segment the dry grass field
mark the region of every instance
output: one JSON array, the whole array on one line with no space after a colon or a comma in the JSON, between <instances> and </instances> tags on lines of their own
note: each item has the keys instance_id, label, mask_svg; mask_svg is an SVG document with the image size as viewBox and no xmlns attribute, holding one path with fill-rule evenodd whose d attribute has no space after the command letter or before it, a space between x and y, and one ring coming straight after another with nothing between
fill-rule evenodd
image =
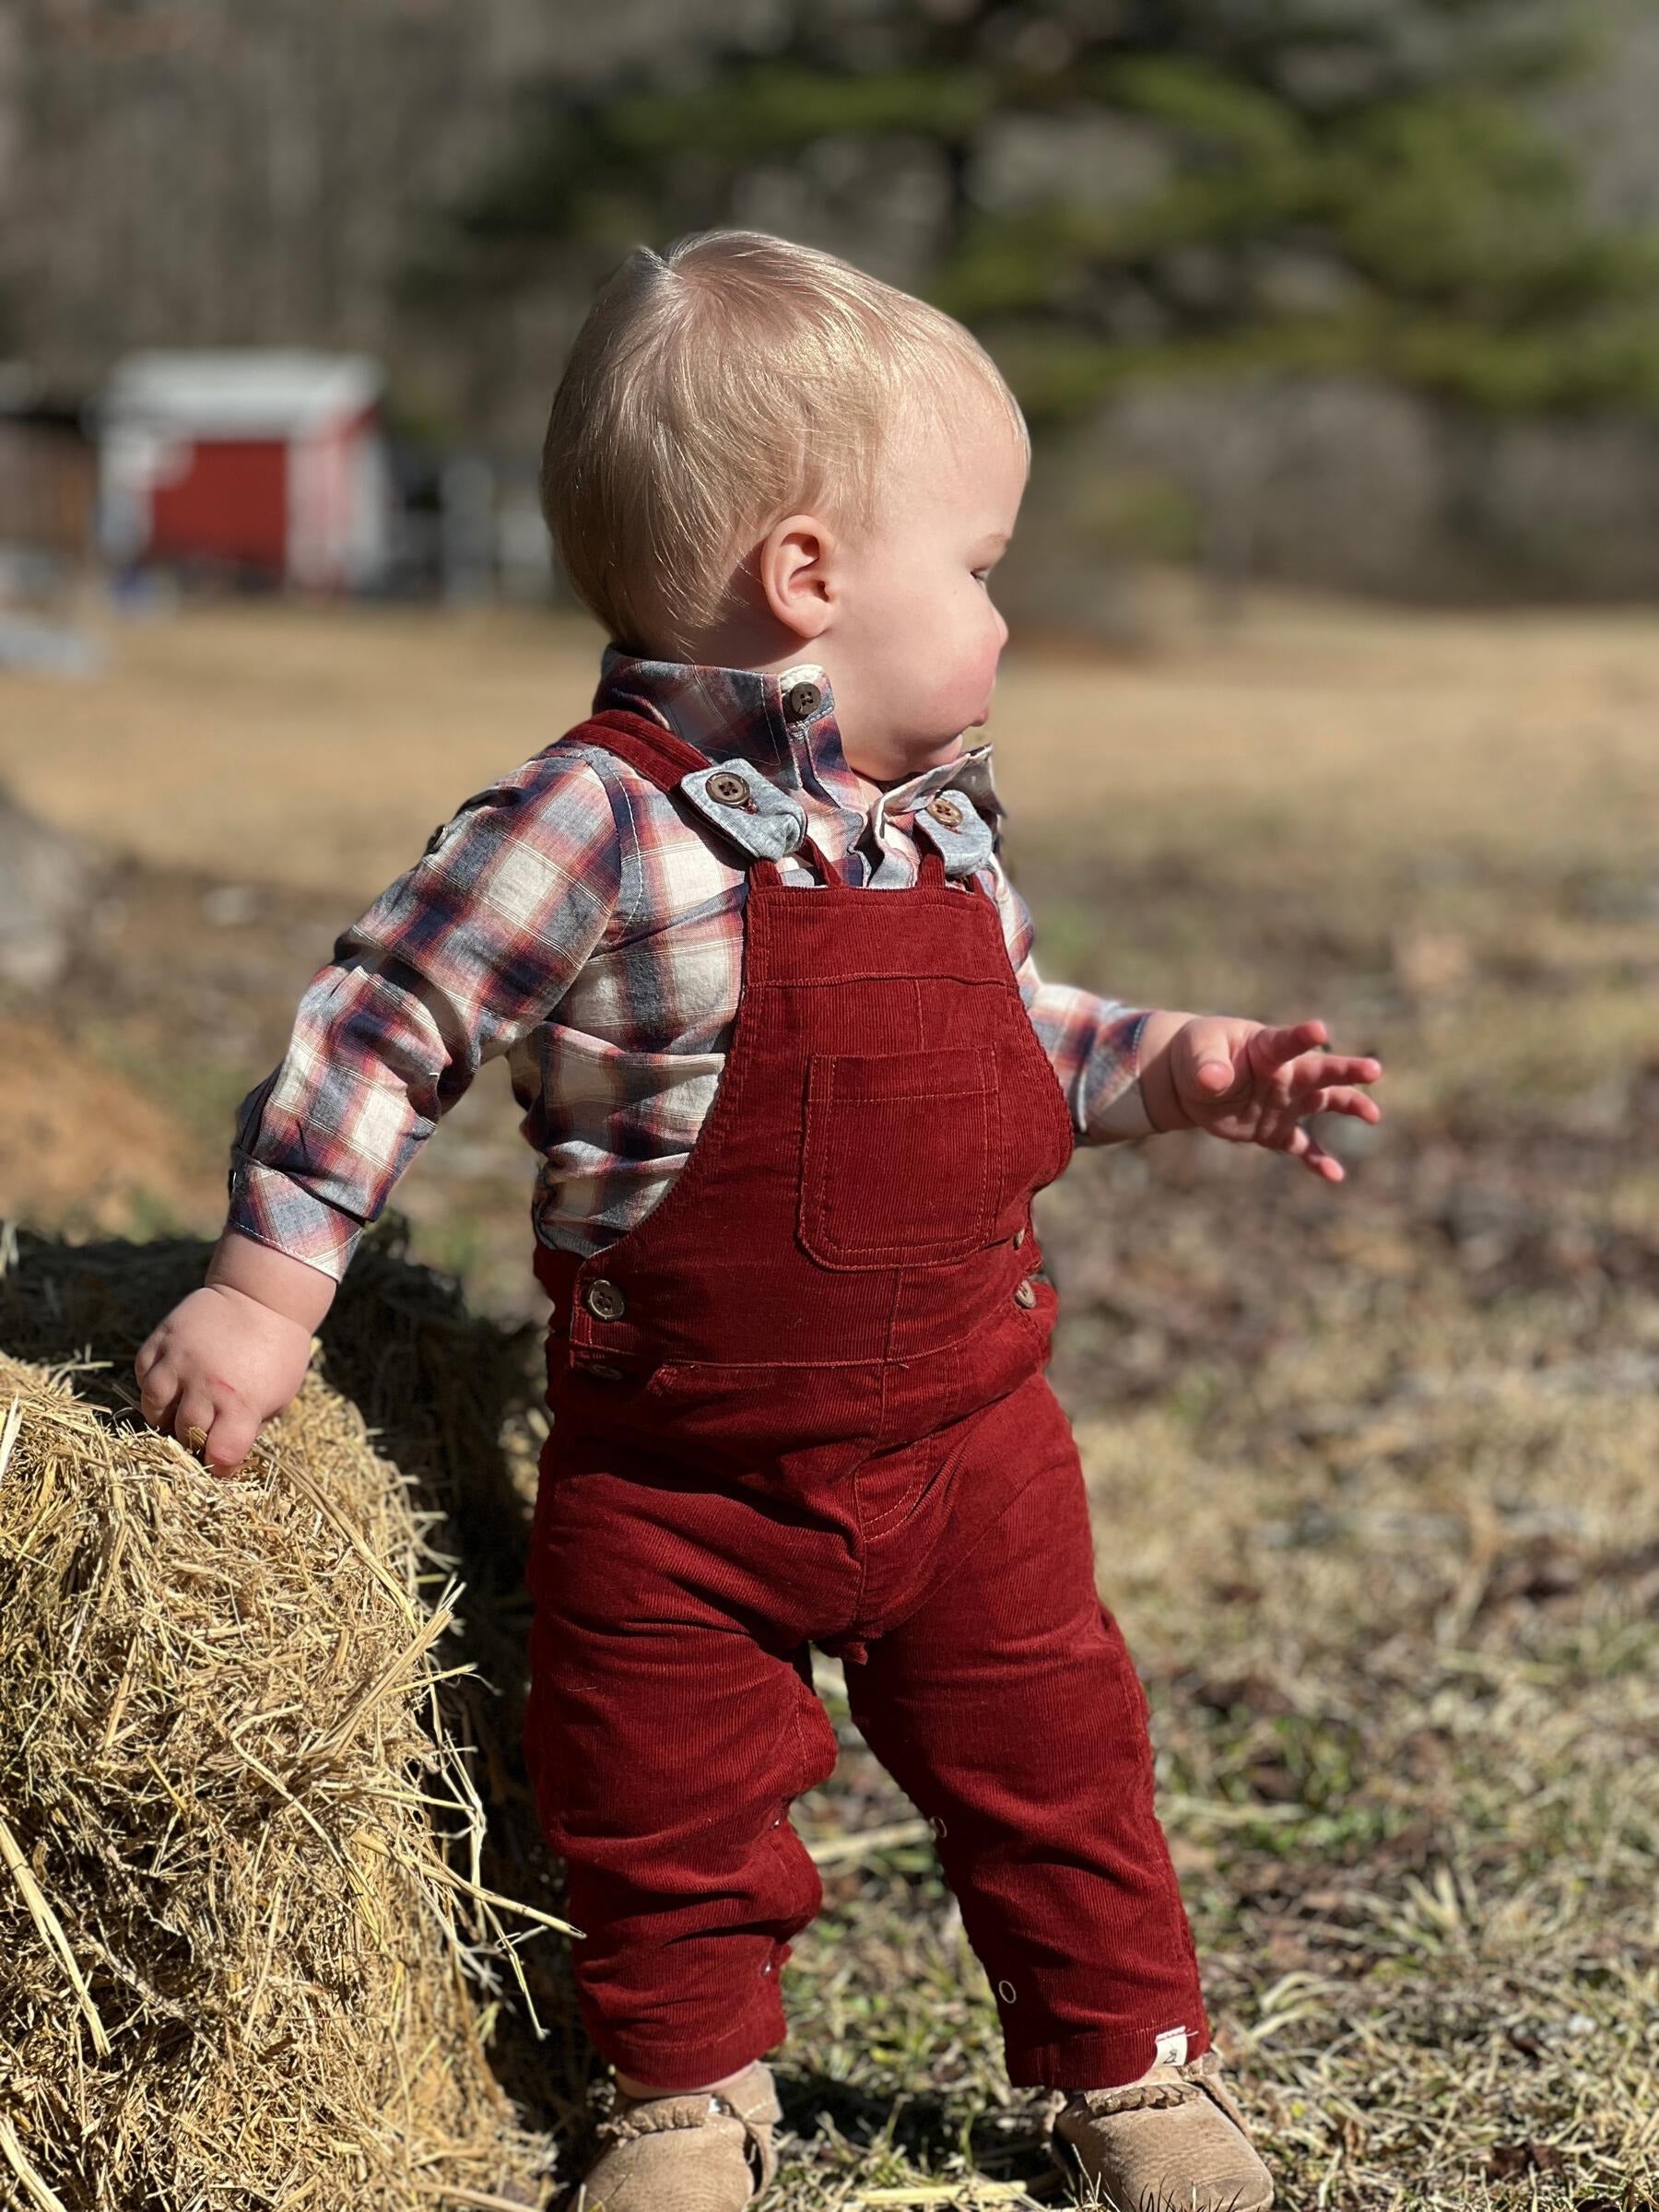
<instances>
[{"instance_id":1,"label":"dry grass field","mask_svg":"<svg viewBox=\"0 0 1659 2212\"><path fill-rule=\"evenodd\" d=\"M1036 912L1045 971L1147 1002L1327 1018L1339 1043L1385 1057L1382 1132L1338 1131L1351 1180L1335 1192L1278 1160L1174 1139L1080 1155L1039 1211L1063 1306L1053 1378L1080 1438L1097 1514L1102 1583L1149 1686L1165 1811L1206 1967L1212 2015L1289 2207L1566 2206L1627 2212L1659 2202L1654 1846L1659 1829L1659 618L1427 617L1266 601L1218 633L1171 586L1135 655L1011 648L991 720L1013 868ZM0 1124L0 1213L86 1235L214 1230L229 1108L275 1057L295 994L354 913L466 794L580 718L598 650L585 624L221 608L112 633L111 673L87 684L0 678L0 784L109 850L112 873L87 943L52 1001L0 1000L8 1103ZM1037 2101L1001 2084L989 1994L910 1811L850 1734L841 1772L798 1816L822 1859L829 1905L788 1971L797 2030L779 2060L795 2158L779 2208L1070 2202L1041 2146ZM528 1313L525 1157L491 1068L399 1190L416 1258L463 1274L475 1304L508 1322ZM582 2157L582 2061L555 2039L541 2116Z\"/></svg>"}]
</instances>

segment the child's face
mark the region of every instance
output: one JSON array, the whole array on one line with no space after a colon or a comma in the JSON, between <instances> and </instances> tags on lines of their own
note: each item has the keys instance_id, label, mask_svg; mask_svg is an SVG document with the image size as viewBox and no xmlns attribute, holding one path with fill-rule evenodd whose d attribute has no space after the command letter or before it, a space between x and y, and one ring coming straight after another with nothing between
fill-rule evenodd
<instances>
[{"instance_id":1,"label":"child's face","mask_svg":"<svg viewBox=\"0 0 1659 2212\"><path fill-rule=\"evenodd\" d=\"M945 422L912 418L897 431L883 465L879 512L862 537L842 534L810 513L795 513L777 524L759 550L756 570L771 629L762 664L778 670L809 659L821 665L831 681L844 754L855 772L888 782L959 755L962 734L988 717L997 663L1008 631L989 594L988 576L1014 529L1028 472L1021 443L994 394L964 370L959 401ZM726 635L710 643L710 657L737 657L759 639Z\"/></svg>"},{"instance_id":2,"label":"child's face","mask_svg":"<svg viewBox=\"0 0 1659 2212\"><path fill-rule=\"evenodd\" d=\"M965 376L963 396L951 422L915 424L895 444L883 470L883 509L867 536L840 547L839 584L815 653L830 675L849 765L870 778L890 781L957 755L964 731L985 722L1007 628L991 597L988 574L1012 535L1028 475L1025 457L1010 422L990 391Z\"/></svg>"}]
</instances>

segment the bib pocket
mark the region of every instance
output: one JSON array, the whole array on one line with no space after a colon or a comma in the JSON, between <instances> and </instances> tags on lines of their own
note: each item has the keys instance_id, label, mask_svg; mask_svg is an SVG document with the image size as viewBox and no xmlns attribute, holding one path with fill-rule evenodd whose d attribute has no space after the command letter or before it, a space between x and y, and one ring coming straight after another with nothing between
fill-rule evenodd
<instances>
[{"instance_id":1,"label":"bib pocket","mask_svg":"<svg viewBox=\"0 0 1659 2212\"><path fill-rule=\"evenodd\" d=\"M802 1246L819 1264L838 1270L940 1265L960 1261L993 1240L1000 1175L998 1075L995 1051L987 1044L867 1055L817 1053L808 1055L797 1228Z\"/></svg>"}]
</instances>

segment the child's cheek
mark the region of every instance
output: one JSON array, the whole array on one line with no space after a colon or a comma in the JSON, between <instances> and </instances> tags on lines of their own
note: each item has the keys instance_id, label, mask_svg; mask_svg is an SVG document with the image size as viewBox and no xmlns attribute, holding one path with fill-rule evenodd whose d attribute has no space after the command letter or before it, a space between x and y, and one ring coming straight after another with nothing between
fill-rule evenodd
<instances>
[{"instance_id":1,"label":"child's cheek","mask_svg":"<svg viewBox=\"0 0 1659 2212\"><path fill-rule=\"evenodd\" d=\"M970 713L979 712L985 704L995 680L1002 644L1002 632L994 617L988 628L982 618L974 641L971 679L966 688L971 695L968 710Z\"/></svg>"}]
</instances>

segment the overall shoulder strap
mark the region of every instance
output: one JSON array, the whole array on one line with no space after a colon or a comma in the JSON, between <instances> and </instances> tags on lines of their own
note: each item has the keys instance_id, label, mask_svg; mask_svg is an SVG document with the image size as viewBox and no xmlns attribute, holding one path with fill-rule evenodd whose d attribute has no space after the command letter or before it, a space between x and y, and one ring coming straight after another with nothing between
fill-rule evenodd
<instances>
[{"instance_id":1,"label":"overall shoulder strap","mask_svg":"<svg viewBox=\"0 0 1659 2212\"><path fill-rule=\"evenodd\" d=\"M665 793L673 791L688 773L714 766L712 760L688 742L650 720L624 709L613 707L570 729L561 742L582 742L601 747L621 757ZM824 882L845 886L846 879L841 868L823 853L809 832L802 837L800 849L809 854ZM771 886L782 883L780 873L771 859L761 857L749 864L750 878Z\"/></svg>"},{"instance_id":2,"label":"overall shoulder strap","mask_svg":"<svg viewBox=\"0 0 1659 2212\"><path fill-rule=\"evenodd\" d=\"M564 741L592 744L615 752L664 791L671 791L688 772L712 765L708 757L678 735L645 717L619 708L610 708L581 723L566 733Z\"/></svg>"}]
</instances>

